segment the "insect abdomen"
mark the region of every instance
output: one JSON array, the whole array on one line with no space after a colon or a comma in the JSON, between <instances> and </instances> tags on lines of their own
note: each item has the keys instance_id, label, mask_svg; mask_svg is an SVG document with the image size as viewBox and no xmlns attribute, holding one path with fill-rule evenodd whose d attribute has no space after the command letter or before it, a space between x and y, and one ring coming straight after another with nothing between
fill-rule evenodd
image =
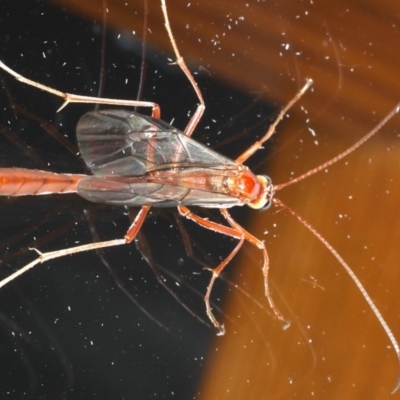
<instances>
[{"instance_id":1,"label":"insect abdomen","mask_svg":"<svg viewBox=\"0 0 400 400\"><path fill-rule=\"evenodd\" d=\"M40 195L62 193L72 193L76 192L77 184L85 175L71 174L59 174L45 171L31 170L20 168L0 168L0 196L13 196L36 195Z\"/></svg>"}]
</instances>

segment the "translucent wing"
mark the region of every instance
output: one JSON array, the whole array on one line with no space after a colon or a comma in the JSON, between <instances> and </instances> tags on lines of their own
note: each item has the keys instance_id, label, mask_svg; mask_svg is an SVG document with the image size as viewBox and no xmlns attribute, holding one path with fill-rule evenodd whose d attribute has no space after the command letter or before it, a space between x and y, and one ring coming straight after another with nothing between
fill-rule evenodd
<instances>
[{"instance_id":1,"label":"translucent wing","mask_svg":"<svg viewBox=\"0 0 400 400\"><path fill-rule=\"evenodd\" d=\"M80 151L86 163L94 175L81 180L78 185L78 194L91 201L131 206L147 205L164 206L175 206L179 204L198 205L205 207L228 207L239 204L237 198L226 192L223 181L226 176L239 173L242 167L236 163L192 139L163 121L125 110L106 110L98 112L89 112L78 121L77 134Z\"/></svg>"},{"instance_id":2,"label":"translucent wing","mask_svg":"<svg viewBox=\"0 0 400 400\"><path fill-rule=\"evenodd\" d=\"M89 112L82 116L77 125L77 135L79 147L83 158L90 169L95 175L141 176L150 171L170 168L178 164L182 169L186 166L230 166L236 168L237 164L233 161L217 153L205 146L186 136L175 128L161 120L124 110L105 110L97 112Z\"/></svg>"}]
</instances>

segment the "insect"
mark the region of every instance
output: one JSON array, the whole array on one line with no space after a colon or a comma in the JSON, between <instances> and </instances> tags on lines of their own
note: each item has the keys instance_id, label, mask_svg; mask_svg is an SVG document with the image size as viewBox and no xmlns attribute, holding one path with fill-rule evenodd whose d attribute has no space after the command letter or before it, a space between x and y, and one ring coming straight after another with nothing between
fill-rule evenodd
<instances>
[{"instance_id":1,"label":"insect","mask_svg":"<svg viewBox=\"0 0 400 400\"><path fill-rule=\"evenodd\" d=\"M140 229L151 206L164 207L177 206L180 214L204 227L238 239L238 243L229 255L216 267L211 270L212 275L205 297L207 314L221 335L225 327L215 318L210 305L210 298L215 280L240 249L245 240L260 248L263 254L263 268L265 293L270 305L279 319L285 320L275 305L269 290L268 279L269 261L264 243L253 236L233 220L227 209L237 205L247 205L256 209L263 209L272 203L285 209L302 222L332 253L352 277L382 325L398 355L400 351L396 341L385 321L353 272L327 241L299 216L274 197L276 191L316 173L343 158L371 137L397 112L397 107L375 128L352 147L330 161L287 183L274 186L268 177L255 175L242 164L257 151L274 132L277 125L292 105L305 93L312 83L309 79L301 90L280 113L265 135L234 161L226 158L201 145L190 138L203 113L205 106L201 92L180 54L174 40L169 22L165 1L161 1L167 30L178 64L192 85L198 97L200 104L184 131L180 132L159 120L160 108L156 103L94 98L63 93L25 78L0 62L0 67L21 81L65 99L62 107L70 103L86 102L127 106L143 106L152 108L152 117L142 116L130 111L109 110L85 114L78 123L77 136L83 158L93 173L89 176L81 175L56 174L48 172L17 169L2 169L0 173L2 180L2 196L76 192L91 201L128 206L143 206L123 239L119 239L85 245L47 253L40 253L38 258L0 282L1 287L36 265L51 259L80 252L130 243ZM229 226L224 226L197 216L186 207L191 205L220 209Z\"/></svg>"}]
</instances>

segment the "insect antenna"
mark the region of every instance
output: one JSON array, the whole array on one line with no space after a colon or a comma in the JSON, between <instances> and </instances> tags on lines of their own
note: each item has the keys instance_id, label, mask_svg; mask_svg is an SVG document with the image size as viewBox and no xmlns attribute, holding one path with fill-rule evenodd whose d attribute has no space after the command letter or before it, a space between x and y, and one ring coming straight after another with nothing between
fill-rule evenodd
<instances>
[{"instance_id":1,"label":"insect antenna","mask_svg":"<svg viewBox=\"0 0 400 400\"><path fill-rule=\"evenodd\" d=\"M330 243L303 218L292 209L283 203L280 199L274 198L273 200L274 204L288 212L293 216L317 238L329 251L338 261L350 276L353 281L356 285L364 298L374 313L389 339L396 353L400 368L400 347L395 337L387 323L362 284L354 272ZM391 392L393 394L400 388L400 369L399 371L398 377L394 387Z\"/></svg>"},{"instance_id":2,"label":"insect antenna","mask_svg":"<svg viewBox=\"0 0 400 400\"><path fill-rule=\"evenodd\" d=\"M349 275L358 288L365 300L368 304L384 330L390 341L396 353L400 368L400 347L396 339L387 323L362 284L354 272L329 242L304 219L291 208L275 197L273 203L291 214L319 240L339 262ZM395 115L400 111L400 104L399 102L385 118L384 118L371 130L354 144L344 151L326 162L287 182L278 185L274 185L275 191L281 190L283 188L299 182L334 164L354 151L372 137ZM400 369L397 381L391 393L396 392L400 386Z\"/></svg>"},{"instance_id":3,"label":"insect antenna","mask_svg":"<svg viewBox=\"0 0 400 400\"><path fill-rule=\"evenodd\" d=\"M354 144L350 147L338 155L320 165L297 177L282 184L274 185L276 191L280 190L285 187L289 186L298 182L321 171L334 164L355 150L367 141L377 133L393 116L399 112L400 108L400 103L398 103L392 111L383 119L369 132Z\"/></svg>"}]
</instances>

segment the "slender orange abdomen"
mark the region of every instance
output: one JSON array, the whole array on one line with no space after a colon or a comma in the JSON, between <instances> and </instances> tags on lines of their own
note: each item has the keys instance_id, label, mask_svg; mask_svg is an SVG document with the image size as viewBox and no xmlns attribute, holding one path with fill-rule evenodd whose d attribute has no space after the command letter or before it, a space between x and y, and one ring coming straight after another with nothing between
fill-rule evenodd
<instances>
[{"instance_id":1,"label":"slender orange abdomen","mask_svg":"<svg viewBox=\"0 0 400 400\"><path fill-rule=\"evenodd\" d=\"M74 174L61 174L44 171L19 168L0 168L0 196L14 196L37 195L53 194L68 193L72 193L76 192L77 184L86 175Z\"/></svg>"}]
</instances>

